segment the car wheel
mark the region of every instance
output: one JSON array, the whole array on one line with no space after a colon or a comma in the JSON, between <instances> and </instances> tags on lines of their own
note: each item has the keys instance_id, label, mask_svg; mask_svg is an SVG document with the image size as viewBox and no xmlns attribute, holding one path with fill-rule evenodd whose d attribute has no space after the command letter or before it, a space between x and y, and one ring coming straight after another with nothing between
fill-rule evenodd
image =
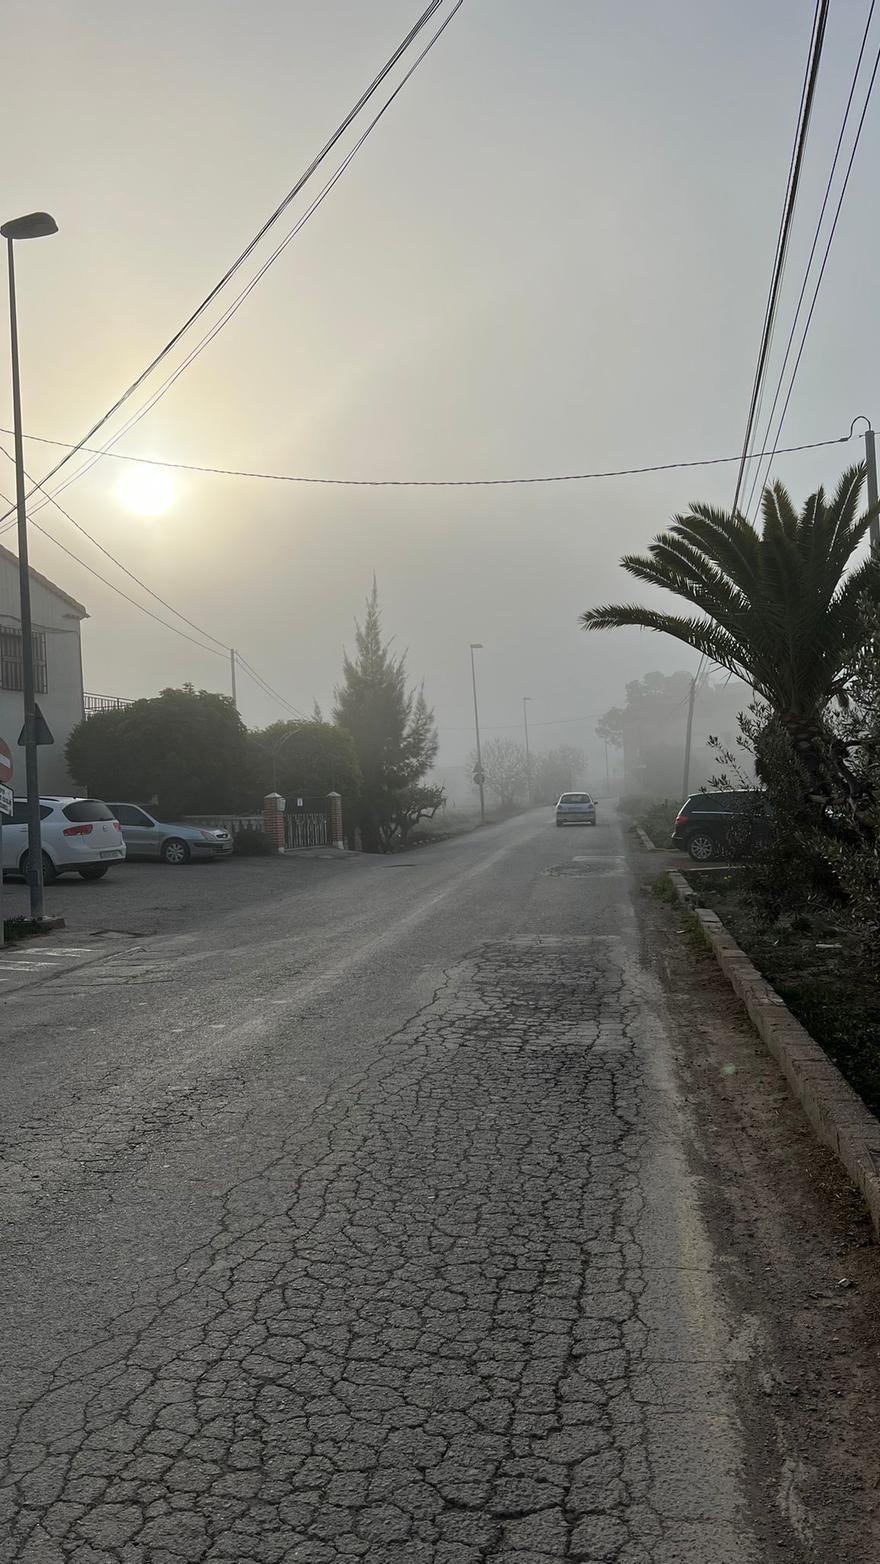
<instances>
[{"instance_id":1,"label":"car wheel","mask_svg":"<svg viewBox=\"0 0 880 1564\"><path fill-rule=\"evenodd\" d=\"M691 858L697 862L709 862L716 856L716 843L712 836L704 832L696 832L688 839L687 850Z\"/></svg>"},{"instance_id":2,"label":"car wheel","mask_svg":"<svg viewBox=\"0 0 880 1564\"><path fill-rule=\"evenodd\" d=\"M51 885L57 878L57 871L53 862L45 850L42 854L43 880L44 885ZM19 865L19 871L27 882L29 876L28 861L28 852L22 855Z\"/></svg>"},{"instance_id":3,"label":"car wheel","mask_svg":"<svg viewBox=\"0 0 880 1564\"><path fill-rule=\"evenodd\" d=\"M190 857L190 850L188 846L181 838L170 838L162 844L161 857L164 862L174 865L181 865L187 863Z\"/></svg>"},{"instance_id":4,"label":"car wheel","mask_svg":"<svg viewBox=\"0 0 880 1564\"><path fill-rule=\"evenodd\" d=\"M105 876L109 868L109 864L94 864L80 869L78 873L83 880L90 881L97 881Z\"/></svg>"},{"instance_id":5,"label":"car wheel","mask_svg":"<svg viewBox=\"0 0 880 1564\"><path fill-rule=\"evenodd\" d=\"M555 823L557 828L562 828L563 824L562 820L557 820Z\"/></svg>"}]
</instances>

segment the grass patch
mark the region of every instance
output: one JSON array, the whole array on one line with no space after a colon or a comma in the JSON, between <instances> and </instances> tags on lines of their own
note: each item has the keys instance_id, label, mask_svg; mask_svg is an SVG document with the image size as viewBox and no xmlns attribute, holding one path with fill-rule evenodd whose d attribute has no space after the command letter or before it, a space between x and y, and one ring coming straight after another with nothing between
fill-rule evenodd
<instances>
[{"instance_id":1,"label":"grass patch","mask_svg":"<svg viewBox=\"0 0 880 1564\"><path fill-rule=\"evenodd\" d=\"M664 871L651 881L650 888L651 892L657 899L676 906L680 901L668 871Z\"/></svg>"},{"instance_id":2,"label":"grass patch","mask_svg":"<svg viewBox=\"0 0 880 1564\"><path fill-rule=\"evenodd\" d=\"M674 907L683 921L684 928L695 949L701 956L711 952L711 944L705 929L691 908L681 902L668 871L664 871L650 883L651 894L661 901Z\"/></svg>"},{"instance_id":3,"label":"grass patch","mask_svg":"<svg viewBox=\"0 0 880 1564\"><path fill-rule=\"evenodd\" d=\"M49 932L39 921L22 916L16 916L3 921L4 940L5 944L12 944L36 936L44 935Z\"/></svg>"},{"instance_id":4,"label":"grass patch","mask_svg":"<svg viewBox=\"0 0 880 1564\"><path fill-rule=\"evenodd\" d=\"M634 825L638 825L644 830L655 846L668 847L677 814L680 806L679 802L671 799L659 799L646 796L623 797L618 804L619 812L629 817Z\"/></svg>"},{"instance_id":5,"label":"grass patch","mask_svg":"<svg viewBox=\"0 0 880 1564\"><path fill-rule=\"evenodd\" d=\"M770 924L760 918L746 896L747 881L744 871L720 869L701 873L695 883L702 902L716 912L749 957L871 1110L880 1117L880 973L875 962L865 960L864 945L844 919L832 911L807 914L795 913Z\"/></svg>"}]
</instances>

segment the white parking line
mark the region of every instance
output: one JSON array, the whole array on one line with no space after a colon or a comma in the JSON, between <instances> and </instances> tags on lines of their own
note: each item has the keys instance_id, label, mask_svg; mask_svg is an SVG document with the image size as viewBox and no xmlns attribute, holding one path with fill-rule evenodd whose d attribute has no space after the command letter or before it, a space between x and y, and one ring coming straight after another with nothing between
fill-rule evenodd
<instances>
[{"instance_id":1,"label":"white parking line","mask_svg":"<svg viewBox=\"0 0 880 1564\"><path fill-rule=\"evenodd\" d=\"M45 961L31 962L13 962L4 960L0 969L0 978L2 978L4 971L28 971L46 968L51 968L53 964Z\"/></svg>"}]
</instances>

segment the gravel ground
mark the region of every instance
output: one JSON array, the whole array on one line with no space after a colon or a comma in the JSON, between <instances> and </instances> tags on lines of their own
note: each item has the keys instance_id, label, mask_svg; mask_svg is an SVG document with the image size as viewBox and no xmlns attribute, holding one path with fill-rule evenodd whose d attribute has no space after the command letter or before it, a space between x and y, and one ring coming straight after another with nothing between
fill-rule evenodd
<instances>
[{"instance_id":1,"label":"gravel ground","mask_svg":"<svg viewBox=\"0 0 880 1564\"><path fill-rule=\"evenodd\" d=\"M657 866L641 854L641 865L649 864L638 905L646 942L646 958L657 970L667 995L675 1059L692 1129L690 1153L720 1277L748 1348L734 1367L737 1403L748 1433L746 1442L754 1472L785 1532L792 1526L812 1560L871 1560L880 1557L880 1263L865 1205L834 1157L816 1142L808 1122L708 951L682 926L681 910L659 902L647 891Z\"/></svg>"}]
</instances>

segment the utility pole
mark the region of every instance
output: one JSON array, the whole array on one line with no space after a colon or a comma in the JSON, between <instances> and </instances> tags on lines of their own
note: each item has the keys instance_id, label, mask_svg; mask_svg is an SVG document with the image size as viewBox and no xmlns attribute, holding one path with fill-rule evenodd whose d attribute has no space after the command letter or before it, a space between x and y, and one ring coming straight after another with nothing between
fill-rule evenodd
<instances>
[{"instance_id":1,"label":"utility pole","mask_svg":"<svg viewBox=\"0 0 880 1564\"><path fill-rule=\"evenodd\" d=\"M230 655L231 677L231 692L233 704L237 711L237 690L236 667L236 652L234 648L230 648Z\"/></svg>"},{"instance_id":2,"label":"utility pole","mask_svg":"<svg viewBox=\"0 0 880 1564\"><path fill-rule=\"evenodd\" d=\"M533 800L532 778L527 711L527 704L532 698L525 695L522 699L527 777L527 795L529 806Z\"/></svg>"},{"instance_id":3,"label":"utility pole","mask_svg":"<svg viewBox=\"0 0 880 1564\"><path fill-rule=\"evenodd\" d=\"M697 683L697 677L693 676L691 682L688 701L688 709L685 744L682 792L683 800L688 797L694 711Z\"/></svg>"},{"instance_id":4,"label":"utility pole","mask_svg":"<svg viewBox=\"0 0 880 1564\"><path fill-rule=\"evenodd\" d=\"M608 796L610 796L611 790L610 776L609 755L608 740L604 739L605 764L606 788Z\"/></svg>"},{"instance_id":5,"label":"utility pole","mask_svg":"<svg viewBox=\"0 0 880 1564\"><path fill-rule=\"evenodd\" d=\"M477 763L474 778L478 785L480 805L480 816L481 824L485 824L485 816L484 775L482 765L477 692L474 654L476 650L483 649L483 643L470 643L470 650L474 712Z\"/></svg>"},{"instance_id":6,"label":"utility pole","mask_svg":"<svg viewBox=\"0 0 880 1564\"><path fill-rule=\"evenodd\" d=\"M3 224L0 233L7 241L10 330L19 581L20 597L23 722L26 774L28 850L27 854L30 912L32 919L42 919L44 915L44 886L35 699L35 687L26 501L17 316L14 262L15 241L49 236L57 232L57 224L48 213L36 212Z\"/></svg>"},{"instance_id":7,"label":"utility pole","mask_svg":"<svg viewBox=\"0 0 880 1564\"><path fill-rule=\"evenodd\" d=\"M870 426L864 431L867 474L867 482L868 504L870 509L876 508L878 501L878 487L875 436L874 430ZM869 525L869 536L872 550L880 549L880 516L875 514Z\"/></svg>"}]
</instances>

